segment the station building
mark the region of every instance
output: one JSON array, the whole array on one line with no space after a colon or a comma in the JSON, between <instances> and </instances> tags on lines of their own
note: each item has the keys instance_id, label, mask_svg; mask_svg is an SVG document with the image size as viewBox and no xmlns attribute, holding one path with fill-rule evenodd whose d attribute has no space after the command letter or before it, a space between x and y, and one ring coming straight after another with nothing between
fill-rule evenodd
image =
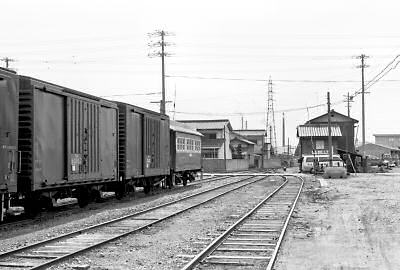
<instances>
[{"instance_id":1,"label":"station building","mask_svg":"<svg viewBox=\"0 0 400 270\"><path fill-rule=\"evenodd\" d=\"M328 154L328 113L319 116L308 121L303 125L297 126L297 136L299 139L299 143L297 151L296 151L299 156L315 154ZM355 154L354 135L355 124L359 121L352 118L332 110L331 111L331 131L333 152L334 154L343 153L351 153Z\"/></svg>"}]
</instances>

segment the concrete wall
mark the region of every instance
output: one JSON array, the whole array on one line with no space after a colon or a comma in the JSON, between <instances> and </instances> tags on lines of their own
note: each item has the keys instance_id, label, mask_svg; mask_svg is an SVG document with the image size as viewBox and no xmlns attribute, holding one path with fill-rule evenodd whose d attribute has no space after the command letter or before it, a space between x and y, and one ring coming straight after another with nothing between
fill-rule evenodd
<instances>
[{"instance_id":1,"label":"concrete wall","mask_svg":"<svg viewBox=\"0 0 400 270\"><path fill-rule=\"evenodd\" d=\"M281 159L277 158L273 158L269 159L264 159L264 168L267 169L280 168L281 166Z\"/></svg>"},{"instance_id":2,"label":"concrete wall","mask_svg":"<svg viewBox=\"0 0 400 270\"><path fill-rule=\"evenodd\" d=\"M203 170L206 172L217 172L232 171L247 170L249 167L249 160L241 159L227 159L226 162L226 171L225 168L225 161L222 159L203 159Z\"/></svg>"}]
</instances>

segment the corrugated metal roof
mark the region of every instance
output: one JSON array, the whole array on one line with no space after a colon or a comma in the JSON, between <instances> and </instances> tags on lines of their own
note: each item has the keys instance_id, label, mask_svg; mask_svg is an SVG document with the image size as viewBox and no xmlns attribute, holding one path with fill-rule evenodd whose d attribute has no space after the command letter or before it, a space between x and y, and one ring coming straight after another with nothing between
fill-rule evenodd
<instances>
[{"instance_id":1,"label":"corrugated metal roof","mask_svg":"<svg viewBox=\"0 0 400 270\"><path fill-rule=\"evenodd\" d=\"M297 136L300 137L327 137L328 135L328 126L326 125L301 125L297 127ZM341 137L342 135L340 128L338 125L331 125L331 136L334 137Z\"/></svg>"},{"instance_id":2,"label":"corrugated metal roof","mask_svg":"<svg viewBox=\"0 0 400 270\"><path fill-rule=\"evenodd\" d=\"M182 120L183 121L179 121L197 130L205 130L224 129L224 125L228 127L228 129L232 130L229 120Z\"/></svg>"},{"instance_id":3,"label":"corrugated metal roof","mask_svg":"<svg viewBox=\"0 0 400 270\"><path fill-rule=\"evenodd\" d=\"M184 133L191 134L199 136L203 136L201 133L196 131L196 130L185 124L170 120L170 126L171 130L172 130Z\"/></svg>"},{"instance_id":4,"label":"corrugated metal roof","mask_svg":"<svg viewBox=\"0 0 400 270\"><path fill-rule=\"evenodd\" d=\"M236 139L243 142L247 144L254 145L255 145L255 143L251 141L249 141L246 137L241 135L236 132L232 132L231 135L231 141Z\"/></svg>"},{"instance_id":5,"label":"corrugated metal roof","mask_svg":"<svg viewBox=\"0 0 400 270\"><path fill-rule=\"evenodd\" d=\"M233 139L231 139L231 141L235 140L235 139L243 142L249 145L255 145L255 143L245 139L241 137L236 137Z\"/></svg>"}]
</instances>

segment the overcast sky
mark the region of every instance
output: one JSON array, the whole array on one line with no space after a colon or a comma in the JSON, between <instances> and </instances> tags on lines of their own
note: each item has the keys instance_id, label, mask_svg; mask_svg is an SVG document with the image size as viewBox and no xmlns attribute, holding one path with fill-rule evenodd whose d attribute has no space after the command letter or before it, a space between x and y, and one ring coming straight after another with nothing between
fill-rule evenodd
<instances>
[{"instance_id":1,"label":"overcast sky","mask_svg":"<svg viewBox=\"0 0 400 270\"><path fill-rule=\"evenodd\" d=\"M282 111L287 110L286 117L287 135L292 143L296 141L296 126L325 112L327 106L297 110L291 110L326 103L326 92L330 91L335 110L347 115L343 100L347 92L353 93L361 88L361 71L357 67L361 61L355 57L363 53L371 57L367 59L366 81L371 79L400 54L400 21L398 1L319 1L232 1L185 1L181 0L157 1L69 1L41 0L30 1L2 0L0 22L2 27L0 45L0 58L9 57L18 60L9 64L20 73L100 96L121 95L107 98L124 101L158 111L158 105L150 102L160 100L161 80L160 59L146 56L152 50L146 45L157 40L146 35L159 28L174 33L165 39L174 44L166 50L174 55L166 59L166 74L172 77L166 78L167 100L176 101L176 119L215 119L228 118L235 129L241 129L241 116L248 121L248 129L264 129L267 98L267 80L270 76L273 82L277 143L281 145ZM373 133L400 133L400 125L397 119L400 100L400 67L391 71L369 89L370 94L366 95L366 126L367 140L373 141ZM351 116L361 121L361 95L357 95L352 105ZM173 111L173 104L167 104L167 110ZM357 133L361 139L361 125ZM391 67L400 59L396 58Z\"/></svg>"}]
</instances>

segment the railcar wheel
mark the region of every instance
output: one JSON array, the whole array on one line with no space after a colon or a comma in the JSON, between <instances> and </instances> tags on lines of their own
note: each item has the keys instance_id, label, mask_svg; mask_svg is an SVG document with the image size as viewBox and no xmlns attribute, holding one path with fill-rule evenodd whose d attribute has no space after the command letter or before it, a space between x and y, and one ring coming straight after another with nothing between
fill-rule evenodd
<instances>
[{"instance_id":1,"label":"railcar wheel","mask_svg":"<svg viewBox=\"0 0 400 270\"><path fill-rule=\"evenodd\" d=\"M115 195L118 200L122 199L125 195L126 191L125 192L126 188L125 190L125 184L121 183L120 183L116 185Z\"/></svg>"},{"instance_id":2,"label":"railcar wheel","mask_svg":"<svg viewBox=\"0 0 400 270\"><path fill-rule=\"evenodd\" d=\"M90 192L90 200L96 202L102 202L101 194L99 190L95 189L92 189Z\"/></svg>"},{"instance_id":3,"label":"railcar wheel","mask_svg":"<svg viewBox=\"0 0 400 270\"><path fill-rule=\"evenodd\" d=\"M78 189L78 205L82 208L88 205L89 203L89 192L87 188L83 187Z\"/></svg>"},{"instance_id":4,"label":"railcar wheel","mask_svg":"<svg viewBox=\"0 0 400 270\"><path fill-rule=\"evenodd\" d=\"M24 211L27 217L33 218L39 213L41 208L40 206L40 202L39 197L35 194L30 194L26 196L24 202Z\"/></svg>"},{"instance_id":5,"label":"railcar wheel","mask_svg":"<svg viewBox=\"0 0 400 270\"><path fill-rule=\"evenodd\" d=\"M183 186L186 186L187 184L187 177L183 177L182 182Z\"/></svg>"},{"instance_id":6,"label":"railcar wheel","mask_svg":"<svg viewBox=\"0 0 400 270\"><path fill-rule=\"evenodd\" d=\"M149 180L146 180L144 184L143 190L145 194L146 194L150 193L151 189L151 185Z\"/></svg>"},{"instance_id":7,"label":"railcar wheel","mask_svg":"<svg viewBox=\"0 0 400 270\"><path fill-rule=\"evenodd\" d=\"M166 185L170 190L173 186L173 182L172 178L174 177L171 176L167 176L166 181Z\"/></svg>"}]
</instances>

